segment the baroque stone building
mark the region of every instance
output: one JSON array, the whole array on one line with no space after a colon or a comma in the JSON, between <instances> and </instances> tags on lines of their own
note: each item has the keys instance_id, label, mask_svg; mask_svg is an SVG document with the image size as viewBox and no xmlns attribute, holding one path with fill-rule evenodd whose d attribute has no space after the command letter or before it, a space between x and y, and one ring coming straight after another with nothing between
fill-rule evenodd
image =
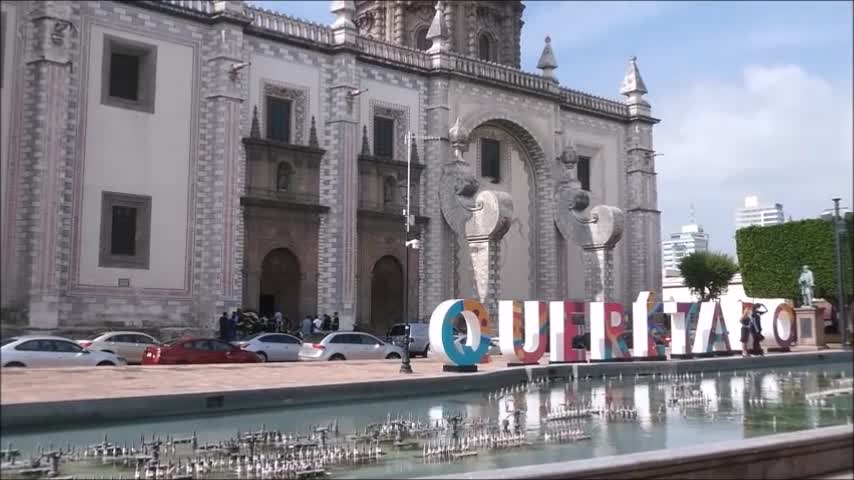
<instances>
[{"instance_id":1,"label":"baroque stone building","mask_svg":"<svg viewBox=\"0 0 854 480\"><path fill-rule=\"evenodd\" d=\"M585 270L580 247L559 233L554 215L566 207L556 196L555 172L567 151L572 152L574 174L594 204L614 205L625 211L625 232L614 254L613 300L628 302L641 290L660 290L659 220L652 139L653 119L635 59L631 59L620 91L625 101L600 98L561 86L555 75L557 63L547 38L536 74L520 71L522 12L521 1L332 1L333 24L314 24L235 1L165 0L161 1L26 1L2 3L2 305L5 324L59 331L118 324L136 328L209 328L221 311L243 306L266 312L281 310L293 320L309 314L340 312L344 329L357 322L376 332L401 319L406 294L410 318L425 318L444 299L485 293L470 288L472 275L488 278L488 297L508 299L585 299ZM473 198L477 190L490 192L514 213L493 233L455 228L454 202ZM408 157L412 157L412 237L420 239L422 248L405 253L404 213ZM495 243L488 256L472 263L466 245L474 258L482 239ZM454 148L475 179L453 173ZM466 214L478 216L478 201Z\"/></svg>"}]
</instances>

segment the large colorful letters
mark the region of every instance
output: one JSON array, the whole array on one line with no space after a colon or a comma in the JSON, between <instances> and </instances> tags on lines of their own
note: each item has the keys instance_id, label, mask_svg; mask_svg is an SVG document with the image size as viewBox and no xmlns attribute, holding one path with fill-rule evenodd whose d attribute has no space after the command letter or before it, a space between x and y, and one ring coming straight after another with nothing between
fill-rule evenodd
<instances>
[{"instance_id":1,"label":"large colorful letters","mask_svg":"<svg viewBox=\"0 0 854 480\"><path fill-rule=\"evenodd\" d=\"M573 339L580 333L579 325L575 321L576 316L585 316L585 303L566 301L566 302L555 301L549 303L549 326L550 344L549 359L551 363L561 363L578 362L586 360L586 349L573 349Z\"/></svg>"},{"instance_id":2,"label":"large colorful letters","mask_svg":"<svg viewBox=\"0 0 854 480\"><path fill-rule=\"evenodd\" d=\"M537 363L547 350L549 318L546 302L532 301L499 301L499 345L503 355L515 357L519 363L530 364Z\"/></svg>"}]
</instances>

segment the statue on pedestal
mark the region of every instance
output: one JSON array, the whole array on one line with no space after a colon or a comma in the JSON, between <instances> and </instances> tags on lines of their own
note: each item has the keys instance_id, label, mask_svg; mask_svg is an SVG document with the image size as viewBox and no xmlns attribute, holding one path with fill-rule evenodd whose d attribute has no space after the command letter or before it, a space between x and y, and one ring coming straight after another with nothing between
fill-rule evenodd
<instances>
[{"instance_id":1,"label":"statue on pedestal","mask_svg":"<svg viewBox=\"0 0 854 480\"><path fill-rule=\"evenodd\" d=\"M798 281L799 282L802 304L804 307L811 307L813 304L813 299L815 283L813 274L808 265L804 265Z\"/></svg>"}]
</instances>

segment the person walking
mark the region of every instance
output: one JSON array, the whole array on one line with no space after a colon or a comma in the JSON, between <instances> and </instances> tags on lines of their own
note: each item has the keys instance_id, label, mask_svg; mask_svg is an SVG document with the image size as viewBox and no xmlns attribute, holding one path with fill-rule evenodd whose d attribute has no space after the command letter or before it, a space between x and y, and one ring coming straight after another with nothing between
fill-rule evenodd
<instances>
[{"instance_id":1,"label":"person walking","mask_svg":"<svg viewBox=\"0 0 854 480\"><path fill-rule=\"evenodd\" d=\"M322 330L327 332L332 330L331 329L331 318L328 314L324 314L323 316L322 323Z\"/></svg>"},{"instance_id":2,"label":"person walking","mask_svg":"<svg viewBox=\"0 0 854 480\"><path fill-rule=\"evenodd\" d=\"M754 305L750 323L750 331L753 342L751 354L762 356L764 355L760 342L765 338L762 334L761 321L761 315L767 312L767 309L762 303Z\"/></svg>"},{"instance_id":3,"label":"person walking","mask_svg":"<svg viewBox=\"0 0 854 480\"><path fill-rule=\"evenodd\" d=\"M307 315L302 321L301 332L305 338L313 332L313 324L311 318Z\"/></svg>"},{"instance_id":4,"label":"person walking","mask_svg":"<svg viewBox=\"0 0 854 480\"><path fill-rule=\"evenodd\" d=\"M320 314L316 314L313 323L315 332L319 332L323 330L322 328L323 324L323 323L319 315Z\"/></svg>"},{"instance_id":5,"label":"person walking","mask_svg":"<svg viewBox=\"0 0 854 480\"><path fill-rule=\"evenodd\" d=\"M228 341L228 337L230 328L230 322L228 316L226 312L222 312L222 315L219 319L219 338L224 341Z\"/></svg>"},{"instance_id":6,"label":"person walking","mask_svg":"<svg viewBox=\"0 0 854 480\"><path fill-rule=\"evenodd\" d=\"M331 327L332 331L338 331L340 326L338 314L338 312L334 312L331 323Z\"/></svg>"},{"instance_id":7,"label":"person walking","mask_svg":"<svg viewBox=\"0 0 854 480\"><path fill-rule=\"evenodd\" d=\"M283 332L283 317L281 313L277 311L274 315L274 331L279 333Z\"/></svg>"}]
</instances>

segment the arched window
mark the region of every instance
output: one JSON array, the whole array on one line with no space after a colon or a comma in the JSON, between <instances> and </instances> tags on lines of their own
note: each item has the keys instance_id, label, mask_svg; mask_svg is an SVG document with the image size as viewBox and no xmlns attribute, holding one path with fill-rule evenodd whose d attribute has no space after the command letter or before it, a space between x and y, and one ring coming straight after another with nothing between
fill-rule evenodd
<instances>
[{"instance_id":1,"label":"arched window","mask_svg":"<svg viewBox=\"0 0 854 480\"><path fill-rule=\"evenodd\" d=\"M428 28L422 27L416 31L415 36L415 47L420 50L425 51L429 49L433 42L427 39Z\"/></svg>"},{"instance_id":2,"label":"arched window","mask_svg":"<svg viewBox=\"0 0 854 480\"><path fill-rule=\"evenodd\" d=\"M479 42L478 57L482 60L490 61L493 60L492 42L488 34L485 33L480 35Z\"/></svg>"},{"instance_id":3,"label":"arched window","mask_svg":"<svg viewBox=\"0 0 854 480\"><path fill-rule=\"evenodd\" d=\"M278 165L277 171L277 190L282 191L286 191L290 189L291 184L291 180L293 176L293 168L288 162L283 162Z\"/></svg>"},{"instance_id":4,"label":"arched window","mask_svg":"<svg viewBox=\"0 0 854 480\"><path fill-rule=\"evenodd\" d=\"M397 182L394 177L389 176L385 178L383 188L383 200L386 205L398 203L396 201L397 190L398 190Z\"/></svg>"}]
</instances>

